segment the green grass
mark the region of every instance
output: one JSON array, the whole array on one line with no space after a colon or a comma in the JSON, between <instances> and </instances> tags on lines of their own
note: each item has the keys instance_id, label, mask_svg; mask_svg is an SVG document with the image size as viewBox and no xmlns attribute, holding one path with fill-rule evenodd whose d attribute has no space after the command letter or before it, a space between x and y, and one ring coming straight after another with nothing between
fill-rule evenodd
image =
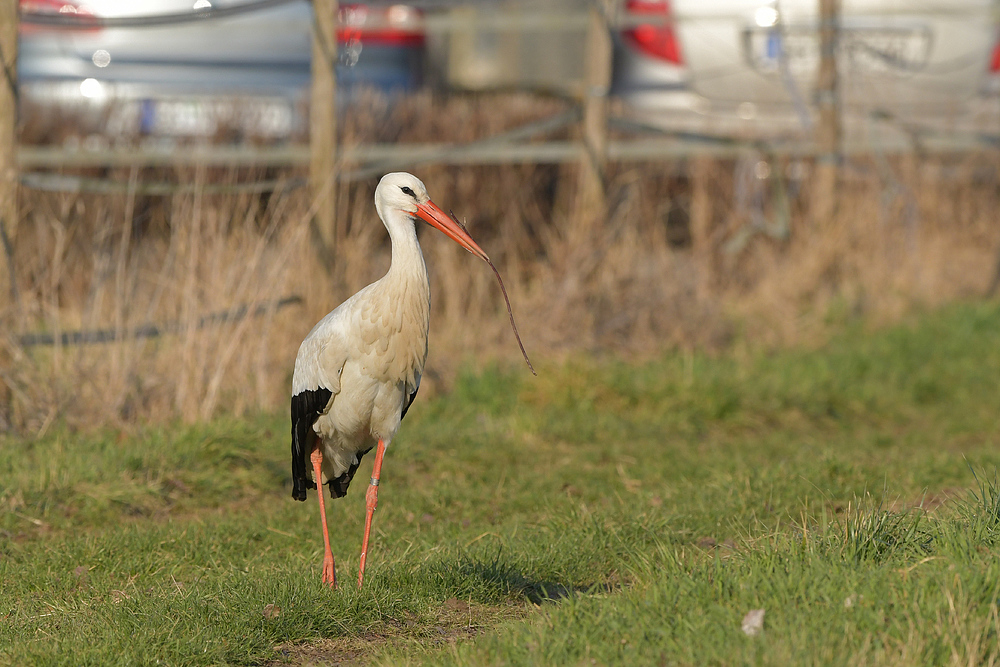
<instances>
[{"instance_id":1,"label":"green grass","mask_svg":"<svg viewBox=\"0 0 1000 667\"><path fill-rule=\"evenodd\" d=\"M461 376L449 395L417 402L387 455L364 592L354 586L363 519L363 483L328 508L341 589L333 593L318 585L321 544L316 503L291 500L285 415L119 434L55 435L0 441L0 664L295 664L344 660L390 664L988 664L1000 661L1000 487L995 476L1000 457L1000 307L987 304L951 308L880 333L850 328L821 351L735 352L720 357L672 355L642 365L600 359L543 367L537 379L519 369L488 368ZM752 638L741 631L741 620L752 609L765 609L764 631Z\"/></svg>"}]
</instances>

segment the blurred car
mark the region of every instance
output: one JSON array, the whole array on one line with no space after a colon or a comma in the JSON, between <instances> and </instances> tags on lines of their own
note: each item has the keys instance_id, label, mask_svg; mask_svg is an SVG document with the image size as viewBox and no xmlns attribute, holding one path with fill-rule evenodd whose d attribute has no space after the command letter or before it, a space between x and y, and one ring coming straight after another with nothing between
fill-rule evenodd
<instances>
[{"instance_id":1,"label":"blurred car","mask_svg":"<svg viewBox=\"0 0 1000 667\"><path fill-rule=\"evenodd\" d=\"M626 0L625 13L632 23L651 16L650 24L630 28L618 36L615 91L653 122L712 133L799 134L811 130L820 54L818 0ZM892 128L946 130L995 124L996 110L982 115L988 104L983 95L996 94L1000 63L995 0L844 0L841 9L837 52L840 102L847 136L871 138Z\"/></svg>"},{"instance_id":2,"label":"blurred car","mask_svg":"<svg viewBox=\"0 0 1000 667\"><path fill-rule=\"evenodd\" d=\"M683 93L687 88L687 72L669 2L645 0L627 0L624 5L624 13L627 23L622 31L613 35L613 51L612 94L622 96L638 106L667 106L677 97L671 93ZM637 21L649 20L646 24Z\"/></svg>"},{"instance_id":3,"label":"blurred car","mask_svg":"<svg viewBox=\"0 0 1000 667\"><path fill-rule=\"evenodd\" d=\"M219 119L256 116L260 121L259 133L277 135L293 132L297 108L308 92L311 64L312 4L302 0L255 9L255 0L20 0L21 16L19 79L24 96L47 104L85 101L135 102L135 116L141 133L210 134ZM387 92L412 90L422 84L425 58L425 40L419 11L406 5L371 6L342 3L337 25L339 99L368 86ZM193 13L242 7L248 11L197 20L162 21L163 17L190 17ZM72 17L72 28L49 26L31 18L56 14ZM101 28L100 19L134 19L140 23Z\"/></svg>"}]
</instances>

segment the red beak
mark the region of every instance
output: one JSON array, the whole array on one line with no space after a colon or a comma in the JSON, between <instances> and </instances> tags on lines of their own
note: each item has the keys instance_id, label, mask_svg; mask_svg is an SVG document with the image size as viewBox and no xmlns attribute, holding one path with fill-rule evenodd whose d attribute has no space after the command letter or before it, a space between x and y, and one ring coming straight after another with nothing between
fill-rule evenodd
<instances>
[{"instance_id":1,"label":"red beak","mask_svg":"<svg viewBox=\"0 0 1000 667\"><path fill-rule=\"evenodd\" d=\"M451 216L445 213L436 205L429 200L422 204L417 204L417 216L438 229L473 254L489 263L489 258L463 227Z\"/></svg>"}]
</instances>

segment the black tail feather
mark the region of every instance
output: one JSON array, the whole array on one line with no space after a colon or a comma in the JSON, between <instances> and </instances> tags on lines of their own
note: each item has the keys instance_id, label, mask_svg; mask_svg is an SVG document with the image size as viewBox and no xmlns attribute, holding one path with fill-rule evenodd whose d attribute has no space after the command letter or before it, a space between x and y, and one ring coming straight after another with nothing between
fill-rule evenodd
<instances>
[{"instance_id":1,"label":"black tail feather","mask_svg":"<svg viewBox=\"0 0 1000 667\"><path fill-rule=\"evenodd\" d=\"M405 400L402 409L400 419L402 420L406 415L408 410L412 404L416 396L419 389L419 383L408 395Z\"/></svg>"},{"instance_id":2,"label":"black tail feather","mask_svg":"<svg viewBox=\"0 0 1000 667\"><path fill-rule=\"evenodd\" d=\"M340 498L345 496L348 488L360 464L362 457L372 449L370 448L357 454L356 461L347 471L338 477L328 482L331 497L336 498Z\"/></svg>"}]
</instances>

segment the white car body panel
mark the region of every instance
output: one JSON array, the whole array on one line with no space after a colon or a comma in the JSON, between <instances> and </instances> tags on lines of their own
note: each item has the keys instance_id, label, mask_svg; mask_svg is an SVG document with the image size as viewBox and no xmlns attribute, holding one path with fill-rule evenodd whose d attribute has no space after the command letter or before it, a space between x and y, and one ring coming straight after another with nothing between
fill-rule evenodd
<instances>
[{"instance_id":1,"label":"white car body panel","mask_svg":"<svg viewBox=\"0 0 1000 667\"><path fill-rule=\"evenodd\" d=\"M906 118L964 112L964 105L979 92L985 82L990 54L997 36L992 0L843 0L841 7L838 65L841 104L847 109ZM785 0L777 3L754 0L675 0L673 4L679 37L692 89L715 106L755 105L757 114L786 111L796 104L796 96L810 105L815 91L819 59L818 0ZM761 6L777 9L779 20L773 27L759 26L756 19Z\"/></svg>"}]
</instances>

